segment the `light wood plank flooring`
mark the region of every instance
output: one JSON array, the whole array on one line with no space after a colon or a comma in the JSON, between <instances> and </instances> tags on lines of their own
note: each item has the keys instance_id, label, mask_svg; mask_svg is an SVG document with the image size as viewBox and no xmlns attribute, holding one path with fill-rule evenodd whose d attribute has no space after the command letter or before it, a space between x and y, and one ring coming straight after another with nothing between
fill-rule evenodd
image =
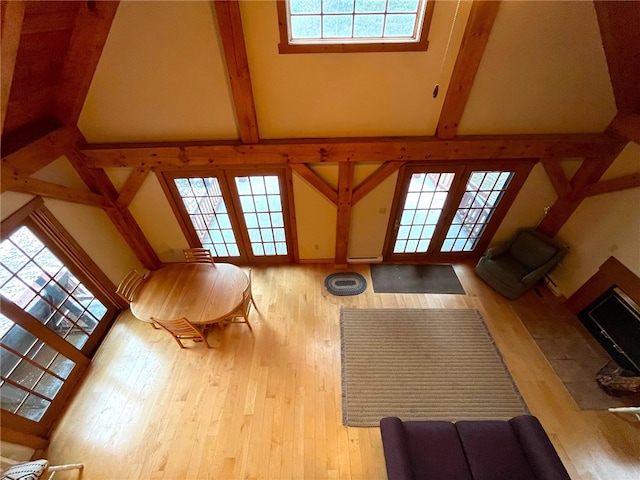
<instances>
[{"instance_id":1,"label":"light wood plank flooring","mask_svg":"<svg viewBox=\"0 0 640 480\"><path fill-rule=\"evenodd\" d=\"M454 266L468 295L373 294L368 265L351 265L348 270L361 272L370 282L367 291L359 296L338 297L328 294L323 283L325 276L337 270L330 265L253 267L254 296L261 313L252 312L253 335L244 324L210 331L211 350L191 342L182 351L168 334L136 320L127 311L120 316L93 361L86 378L54 432L47 456L53 463L85 462L83 480L150 479L386 479L379 428L347 428L341 424L341 395L339 313L340 306L368 308L479 308L529 408L542 422L573 479L640 479L640 423L632 417L600 411L580 411L515 313L512 303L495 293L474 275L472 265ZM66 473L56 479L78 478Z\"/></svg>"}]
</instances>

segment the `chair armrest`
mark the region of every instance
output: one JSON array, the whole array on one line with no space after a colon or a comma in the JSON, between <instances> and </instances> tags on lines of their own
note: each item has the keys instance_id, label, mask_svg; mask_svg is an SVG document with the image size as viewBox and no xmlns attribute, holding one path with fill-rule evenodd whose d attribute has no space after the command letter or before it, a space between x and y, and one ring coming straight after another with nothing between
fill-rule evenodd
<instances>
[{"instance_id":1,"label":"chair armrest","mask_svg":"<svg viewBox=\"0 0 640 480\"><path fill-rule=\"evenodd\" d=\"M385 459L388 478L390 480L415 480L411 468L408 446L406 440L404 426L399 418L395 417L386 417L380 420L380 425Z\"/></svg>"},{"instance_id":2,"label":"chair armrest","mask_svg":"<svg viewBox=\"0 0 640 480\"><path fill-rule=\"evenodd\" d=\"M529 415L524 415L512 418L509 422L537 479L542 480L570 480L569 475L548 436L537 418Z\"/></svg>"},{"instance_id":3,"label":"chair armrest","mask_svg":"<svg viewBox=\"0 0 640 480\"><path fill-rule=\"evenodd\" d=\"M502 244L502 245L495 246L490 248L485 252L484 257L484 258L488 259L492 259L497 257L501 255L507 251L510 245L506 244Z\"/></svg>"}]
</instances>

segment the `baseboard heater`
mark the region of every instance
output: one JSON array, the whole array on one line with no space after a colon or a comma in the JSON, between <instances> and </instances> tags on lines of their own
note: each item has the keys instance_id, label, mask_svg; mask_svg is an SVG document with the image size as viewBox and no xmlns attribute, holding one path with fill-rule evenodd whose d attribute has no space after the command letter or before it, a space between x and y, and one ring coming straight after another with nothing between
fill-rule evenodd
<instances>
[{"instance_id":1,"label":"baseboard heater","mask_svg":"<svg viewBox=\"0 0 640 480\"><path fill-rule=\"evenodd\" d=\"M351 264L368 263L381 263L383 259L382 256L365 256L363 257L350 257L347 259L347 263Z\"/></svg>"}]
</instances>

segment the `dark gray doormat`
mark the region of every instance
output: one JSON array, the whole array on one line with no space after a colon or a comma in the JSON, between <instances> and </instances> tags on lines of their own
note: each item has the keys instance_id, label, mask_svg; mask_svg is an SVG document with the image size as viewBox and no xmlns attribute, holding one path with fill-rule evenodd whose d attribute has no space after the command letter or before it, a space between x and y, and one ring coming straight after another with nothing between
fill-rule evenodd
<instances>
[{"instance_id":1,"label":"dark gray doormat","mask_svg":"<svg viewBox=\"0 0 640 480\"><path fill-rule=\"evenodd\" d=\"M443 294L462 294L466 293L458 279L452 265L412 265L374 264L370 266L374 293L420 293Z\"/></svg>"}]
</instances>

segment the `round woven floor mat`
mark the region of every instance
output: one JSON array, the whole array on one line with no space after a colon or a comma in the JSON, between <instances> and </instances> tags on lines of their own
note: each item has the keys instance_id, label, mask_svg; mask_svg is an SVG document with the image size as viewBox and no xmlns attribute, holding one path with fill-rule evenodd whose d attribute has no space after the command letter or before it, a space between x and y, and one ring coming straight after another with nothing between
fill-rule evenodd
<instances>
[{"instance_id":1,"label":"round woven floor mat","mask_svg":"<svg viewBox=\"0 0 640 480\"><path fill-rule=\"evenodd\" d=\"M328 275L325 280L325 286L330 293L337 296L357 295L365 291L367 287L366 279L360 274L355 272L340 272Z\"/></svg>"}]
</instances>

